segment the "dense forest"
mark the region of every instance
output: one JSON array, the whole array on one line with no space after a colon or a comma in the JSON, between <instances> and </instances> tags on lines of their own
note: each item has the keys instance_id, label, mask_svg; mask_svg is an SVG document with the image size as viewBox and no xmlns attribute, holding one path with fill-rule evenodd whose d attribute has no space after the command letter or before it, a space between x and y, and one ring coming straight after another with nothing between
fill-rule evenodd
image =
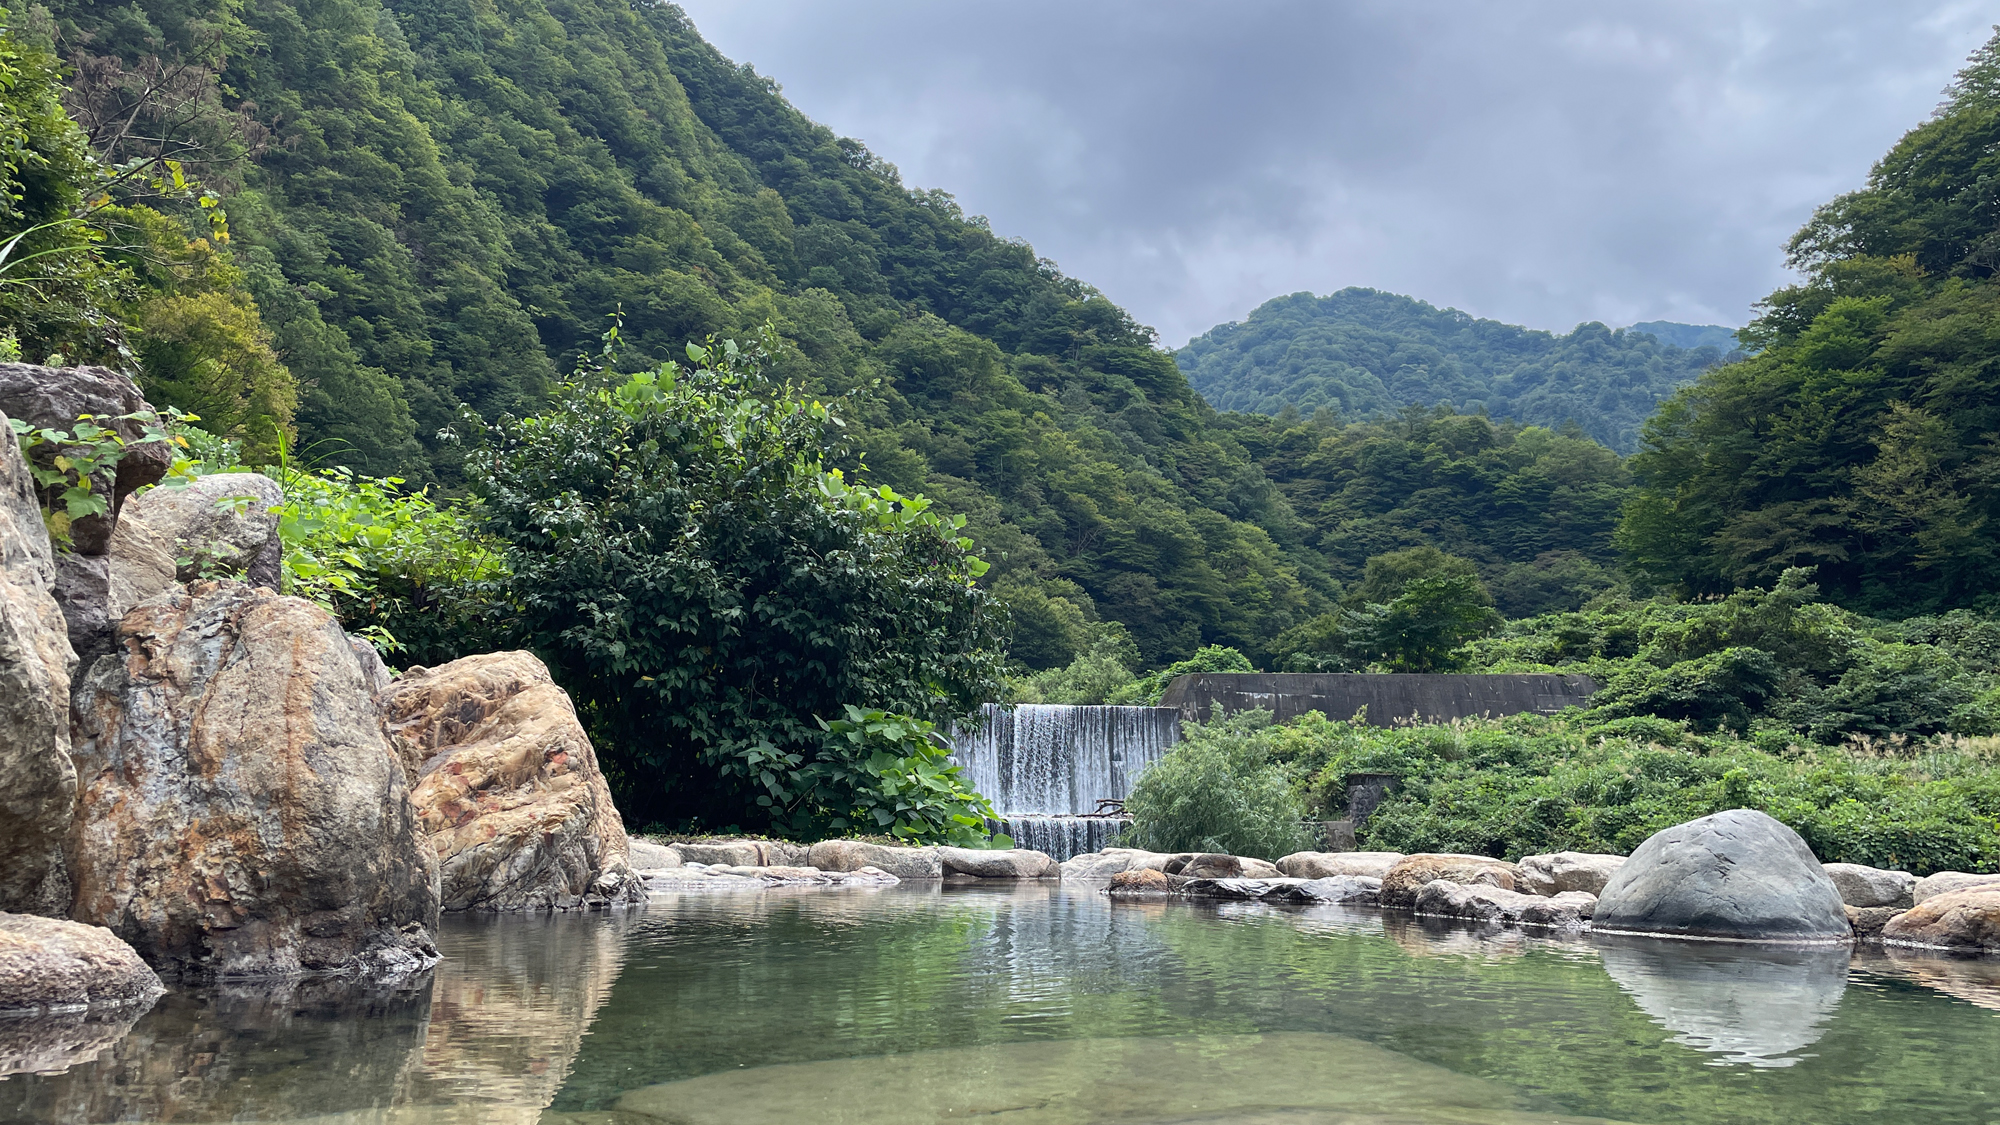
<instances>
[{"instance_id":1,"label":"dense forest","mask_svg":"<svg viewBox=\"0 0 2000 1125\"><path fill-rule=\"evenodd\" d=\"M1713 340L1727 330L1658 322L1617 332L1590 322L1563 336L1482 319L1407 297L1351 287L1323 298L1301 292L1267 301L1241 322L1218 326L1183 347L1175 357L1196 390L1220 409L1275 414L1288 405L1308 415L1323 407L1357 418L1394 411L1405 405L1439 406L1552 428L1574 422L1586 435L1624 453L1635 448L1639 427L1663 399L1734 350ZM1691 339L1702 341L1697 347L1676 346Z\"/></svg>"}]
</instances>

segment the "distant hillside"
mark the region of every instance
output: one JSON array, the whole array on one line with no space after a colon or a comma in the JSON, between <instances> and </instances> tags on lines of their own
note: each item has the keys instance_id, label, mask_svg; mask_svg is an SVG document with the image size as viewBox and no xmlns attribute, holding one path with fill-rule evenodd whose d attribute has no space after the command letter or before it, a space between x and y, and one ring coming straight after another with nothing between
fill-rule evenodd
<instances>
[{"instance_id":1,"label":"distant hillside","mask_svg":"<svg viewBox=\"0 0 2000 1125\"><path fill-rule=\"evenodd\" d=\"M1303 292L1267 301L1242 322L1218 326L1181 349L1175 357L1194 388L1218 409L1275 414L1290 404L1306 415L1325 405L1350 416L1386 413L1408 406L1448 405L1463 413L1478 412L1553 428L1574 420L1587 435L1623 453L1634 450L1640 425L1660 401L1725 357L1720 347L1677 347L1655 334L1588 323L1563 336L1482 319L1403 296L1351 287L1323 298Z\"/></svg>"},{"instance_id":2,"label":"distant hillside","mask_svg":"<svg viewBox=\"0 0 2000 1125\"><path fill-rule=\"evenodd\" d=\"M1626 331L1653 335L1662 343L1689 349L1712 347L1726 353L1737 350L1736 330L1719 325L1694 325L1665 321L1653 321L1633 324Z\"/></svg>"}]
</instances>

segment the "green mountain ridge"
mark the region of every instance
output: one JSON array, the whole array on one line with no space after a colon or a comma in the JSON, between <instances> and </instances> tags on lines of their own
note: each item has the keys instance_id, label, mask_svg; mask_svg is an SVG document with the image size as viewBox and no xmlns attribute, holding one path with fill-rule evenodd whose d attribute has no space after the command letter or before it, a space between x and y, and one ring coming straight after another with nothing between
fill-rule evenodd
<instances>
[{"instance_id":1,"label":"green mountain ridge","mask_svg":"<svg viewBox=\"0 0 2000 1125\"><path fill-rule=\"evenodd\" d=\"M1637 447L1639 428L1656 404L1727 356L1721 347L1682 348L1658 335L1701 326L1672 326L1664 322L1615 331L1593 321L1563 336L1479 318L1400 295L1350 287L1322 298L1304 291L1266 301L1240 322L1216 326L1174 354L1195 389L1218 409L1277 415L1288 405L1307 415L1324 406L1350 416L1386 415L1406 406L1449 406L1461 413L1480 413L1555 429L1573 421L1586 435L1624 454Z\"/></svg>"}]
</instances>

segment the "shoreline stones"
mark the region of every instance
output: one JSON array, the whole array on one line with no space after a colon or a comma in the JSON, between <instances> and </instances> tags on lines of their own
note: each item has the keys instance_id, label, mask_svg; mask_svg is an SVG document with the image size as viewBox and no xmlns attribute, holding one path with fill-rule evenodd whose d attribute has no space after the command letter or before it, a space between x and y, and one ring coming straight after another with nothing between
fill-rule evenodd
<instances>
[{"instance_id":1,"label":"shoreline stones","mask_svg":"<svg viewBox=\"0 0 2000 1125\"><path fill-rule=\"evenodd\" d=\"M1281 857L1274 865L1285 876L1308 879L1317 879L1345 876L1360 876L1381 879L1397 863L1406 858L1403 852L1300 852Z\"/></svg>"},{"instance_id":2,"label":"shoreline stones","mask_svg":"<svg viewBox=\"0 0 2000 1125\"><path fill-rule=\"evenodd\" d=\"M1847 863L1831 863L1822 865L1845 905L1861 909L1888 908L1907 909L1915 905L1914 891L1919 879L1913 874Z\"/></svg>"},{"instance_id":3,"label":"shoreline stones","mask_svg":"<svg viewBox=\"0 0 2000 1125\"><path fill-rule=\"evenodd\" d=\"M1912 908L1889 919L1882 929L1882 941L1887 945L1980 953L2000 953L2000 880L1930 896Z\"/></svg>"},{"instance_id":4,"label":"shoreline stones","mask_svg":"<svg viewBox=\"0 0 2000 1125\"><path fill-rule=\"evenodd\" d=\"M645 886L651 891L759 889L782 886L893 886L902 881L894 875L871 866L866 866L850 872L831 872L808 866L709 865L693 862L678 868L655 871L648 876Z\"/></svg>"},{"instance_id":5,"label":"shoreline stones","mask_svg":"<svg viewBox=\"0 0 2000 1125\"><path fill-rule=\"evenodd\" d=\"M1425 886L1437 880L1468 884L1483 884L1509 891L1516 890L1519 870L1515 864L1483 856L1448 853L1419 853L1406 856L1388 869L1382 877L1381 902L1384 907L1414 909L1418 895Z\"/></svg>"},{"instance_id":6,"label":"shoreline stones","mask_svg":"<svg viewBox=\"0 0 2000 1125\"><path fill-rule=\"evenodd\" d=\"M983 879L1040 879L1061 877L1061 867L1052 857L1043 852L1027 849L972 849L952 847L938 847L938 854L944 873Z\"/></svg>"},{"instance_id":7,"label":"shoreline stones","mask_svg":"<svg viewBox=\"0 0 2000 1125\"><path fill-rule=\"evenodd\" d=\"M1600 894L1611 878L1626 861L1626 857L1617 855L1565 851L1524 857L1518 861L1519 875L1517 889L1547 898L1566 892L1582 892L1594 897Z\"/></svg>"},{"instance_id":8,"label":"shoreline stones","mask_svg":"<svg viewBox=\"0 0 2000 1125\"><path fill-rule=\"evenodd\" d=\"M1597 901L1596 896L1580 891L1562 891L1551 897L1526 894L1480 883L1469 884L1442 879L1426 884L1416 895L1414 911L1419 916L1454 918L1482 922L1505 922L1561 929L1582 929L1591 918Z\"/></svg>"},{"instance_id":9,"label":"shoreline stones","mask_svg":"<svg viewBox=\"0 0 2000 1125\"><path fill-rule=\"evenodd\" d=\"M1834 883L1796 832L1762 812L1737 808L1665 829L1648 838L1610 880L1598 901L1593 924L1600 931L1671 937L1754 942L1829 943L1850 941L1853 933Z\"/></svg>"},{"instance_id":10,"label":"shoreline stones","mask_svg":"<svg viewBox=\"0 0 2000 1125\"><path fill-rule=\"evenodd\" d=\"M1921 905L1929 899L1943 894L1982 887L2000 887L2000 874L1972 874L1960 872L1938 872L1917 881L1912 890L1913 905Z\"/></svg>"},{"instance_id":11,"label":"shoreline stones","mask_svg":"<svg viewBox=\"0 0 2000 1125\"><path fill-rule=\"evenodd\" d=\"M157 974L142 960L136 950L103 927L39 916L0 913L0 1013L80 1011L84 1009L149 1004L166 991Z\"/></svg>"},{"instance_id":12,"label":"shoreline stones","mask_svg":"<svg viewBox=\"0 0 2000 1125\"><path fill-rule=\"evenodd\" d=\"M381 691L382 727L409 783L411 801L439 867L441 908L446 912L593 908L643 902L644 887L630 866L625 830L591 745L566 694L534 655L517 651L470 656L435 668L411 668Z\"/></svg>"},{"instance_id":13,"label":"shoreline stones","mask_svg":"<svg viewBox=\"0 0 2000 1125\"><path fill-rule=\"evenodd\" d=\"M852 840L831 840L814 843L808 851L807 865L828 872L856 872L865 867L873 867L904 880L935 881L944 878L943 864L936 847L907 848L887 846Z\"/></svg>"},{"instance_id":14,"label":"shoreline stones","mask_svg":"<svg viewBox=\"0 0 2000 1125\"><path fill-rule=\"evenodd\" d=\"M438 872L350 640L330 614L305 601L224 580L162 595L133 610L118 626L122 654L99 658L76 691L74 756L79 788L68 849L75 886L72 918L110 928L166 975L265 976L322 973L398 974L427 968L439 958L431 936L439 910Z\"/></svg>"}]
</instances>

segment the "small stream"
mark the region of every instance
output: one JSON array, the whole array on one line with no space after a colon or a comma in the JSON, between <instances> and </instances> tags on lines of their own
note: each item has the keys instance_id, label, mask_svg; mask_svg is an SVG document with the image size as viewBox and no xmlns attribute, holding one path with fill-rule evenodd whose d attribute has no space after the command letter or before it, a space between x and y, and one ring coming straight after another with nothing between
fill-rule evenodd
<instances>
[{"instance_id":1,"label":"small stream","mask_svg":"<svg viewBox=\"0 0 2000 1125\"><path fill-rule=\"evenodd\" d=\"M325 981L174 992L141 1018L129 1033L61 1073L0 1078L0 1122L572 1123L579 1125L938 1122L994 1113L1011 1122L1622 1122L1984 1125L2000 1118L2000 961L1833 951L1797 952L1634 939L1546 938L1338 908L1168 902L1115 904L1086 886L1045 885L658 895L646 909L588 916L452 917L442 931L443 965L398 989Z\"/></svg>"}]
</instances>

